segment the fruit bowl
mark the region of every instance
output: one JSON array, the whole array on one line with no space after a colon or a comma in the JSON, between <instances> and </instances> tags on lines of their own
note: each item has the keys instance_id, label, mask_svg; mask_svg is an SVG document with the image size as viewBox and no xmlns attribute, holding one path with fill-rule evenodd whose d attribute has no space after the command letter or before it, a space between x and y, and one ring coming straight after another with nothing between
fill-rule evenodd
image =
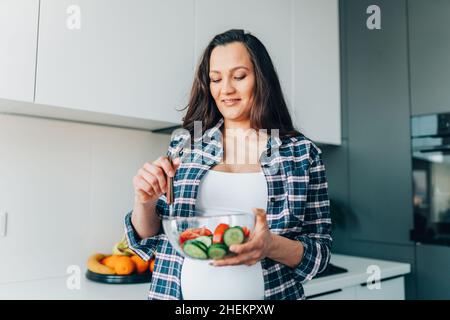
<instances>
[{"instance_id":1,"label":"fruit bowl","mask_svg":"<svg viewBox=\"0 0 450 320\"><path fill-rule=\"evenodd\" d=\"M128 243L125 235L123 235L122 240L114 245L111 254L95 253L88 257L87 265L86 278L92 281L105 283L120 284L137 283L150 282L152 273L154 269L155 259L153 255L149 261L145 261L134 253L128 246Z\"/></svg>"},{"instance_id":2,"label":"fruit bowl","mask_svg":"<svg viewBox=\"0 0 450 320\"><path fill-rule=\"evenodd\" d=\"M96 273L88 269L86 272L86 278L92 281L110 284L128 284L145 283L151 281L152 273L149 271L141 274L135 273L128 275L112 275Z\"/></svg>"},{"instance_id":3,"label":"fruit bowl","mask_svg":"<svg viewBox=\"0 0 450 320\"><path fill-rule=\"evenodd\" d=\"M180 255L189 258L202 260L219 259L232 255L229 249L230 245L243 243L247 241L255 225L255 215L249 212L226 210L216 210L208 213L197 211L194 217L167 217L163 218L162 223L164 231L167 236L170 243Z\"/></svg>"}]
</instances>

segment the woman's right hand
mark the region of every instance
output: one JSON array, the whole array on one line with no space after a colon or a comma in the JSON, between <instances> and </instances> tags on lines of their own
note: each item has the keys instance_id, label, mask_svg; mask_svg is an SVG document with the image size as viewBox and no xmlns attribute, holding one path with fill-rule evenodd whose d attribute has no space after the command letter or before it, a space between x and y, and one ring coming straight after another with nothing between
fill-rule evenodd
<instances>
[{"instance_id":1,"label":"woman's right hand","mask_svg":"<svg viewBox=\"0 0 450 320\"><path fill-rule=\"evenodd\" d=\"M167 192L168 182L167 176L173 177L181 162L179 157L172 160L172 165L167 157L160 157L152 163L147 162L139 169L137 174L133 179L133 184L135 192L135 202L144 205L155 201L163 194Z\"/></svg>"}]
</instances>

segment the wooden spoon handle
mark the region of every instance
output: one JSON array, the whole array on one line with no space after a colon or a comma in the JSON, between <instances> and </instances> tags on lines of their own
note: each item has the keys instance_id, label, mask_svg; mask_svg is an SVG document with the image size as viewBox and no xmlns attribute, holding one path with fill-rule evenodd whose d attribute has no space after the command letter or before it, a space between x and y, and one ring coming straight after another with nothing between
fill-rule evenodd
<instances>
[{"instance_id":1,"label":"wooden spoon handle","mask_svg":"<svg viewBox=\"0 0 450 320\"><path fill-rule=\"evenodd\" d=\"M173 196L173 177L169 177L168 175L168 190L166 195L167 199L167 203L170 205L172 205L174 201ZM171 165L172 167L173 165L173 163L171 158L169 157L168 159Z\"/></svg>"}]
</instances>

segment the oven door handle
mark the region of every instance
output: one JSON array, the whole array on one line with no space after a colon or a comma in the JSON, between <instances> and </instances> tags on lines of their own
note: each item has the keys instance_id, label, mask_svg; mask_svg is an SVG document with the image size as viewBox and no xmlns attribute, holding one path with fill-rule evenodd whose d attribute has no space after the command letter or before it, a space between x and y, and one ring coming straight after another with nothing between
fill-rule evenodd
<instances>
[{"instance_id":1,"label":"oven door handle","mask_svg":"<svg viewBox=\"0 0 450 320\"><path fill-rule=\"evenodd\" d=\"M450 151L450 146L446 147L441 147L429 149L423 149L417 150L421 153L425 153L440 152L446 152Z\"/></svg>"}]
</instances>

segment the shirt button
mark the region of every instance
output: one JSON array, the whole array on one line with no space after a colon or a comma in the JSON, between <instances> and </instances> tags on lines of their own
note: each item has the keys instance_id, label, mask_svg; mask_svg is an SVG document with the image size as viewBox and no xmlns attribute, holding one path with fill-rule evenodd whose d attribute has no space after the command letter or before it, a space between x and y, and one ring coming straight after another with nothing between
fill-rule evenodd
<instances>
[{"instance_id":1,"label":"shirt button","mask_svg":"<svg viewBox=\"0 0 450 320\"><path fill-rule=\"evenodd\" d=\"M270 202L275 202L275 197L271 197L270 200Z\"/></svg>"}]
</instances>

